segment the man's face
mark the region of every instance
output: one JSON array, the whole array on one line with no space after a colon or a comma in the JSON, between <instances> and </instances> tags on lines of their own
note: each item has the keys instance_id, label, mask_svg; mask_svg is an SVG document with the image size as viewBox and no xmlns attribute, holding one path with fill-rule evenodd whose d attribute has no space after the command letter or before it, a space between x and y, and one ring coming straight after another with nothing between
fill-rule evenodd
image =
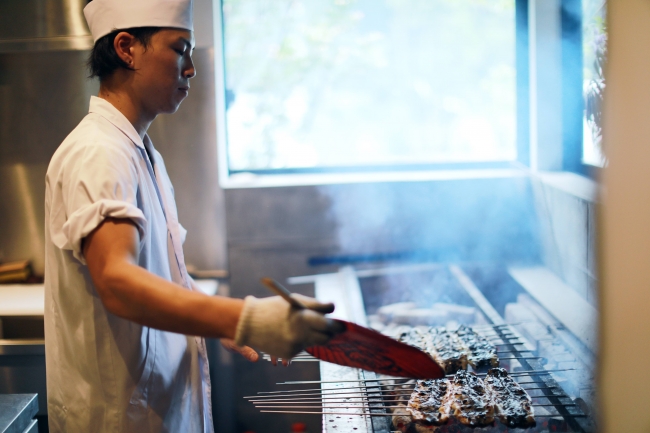
<instances>
[{"instance_id":1,"label":"man's face","mask_svg":"<svg viewBox=\"0 0 650 433\"><path fill-rule=\"evenodd\" d=\"M133 66L136 71L134 75L132 84L144 110L149 113L155 115L162 113L174 113L188 94L189 88L189 80L194 77L196 73L191 57L194 45L194 40L192 32L184 30L172 29L162 29L151 37L149 46L145 47L138 43L134 46L133 55Z\"/></svg>"}]
</instances>

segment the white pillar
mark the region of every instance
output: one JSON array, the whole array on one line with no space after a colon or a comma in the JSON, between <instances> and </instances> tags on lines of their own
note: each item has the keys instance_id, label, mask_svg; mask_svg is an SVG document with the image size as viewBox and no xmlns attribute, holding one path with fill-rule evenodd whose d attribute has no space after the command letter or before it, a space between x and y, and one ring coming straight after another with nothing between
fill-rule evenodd
<instances>
[{"instance_id":1,"label":"white pillar","mask_svg":"<svg viewBox=\"0 0 650 433\"><path fill-rule=\"evenodd\" d=\"M650 0L610 0L608 7L609 44L605 94L603 140L609 165L604 171L604 194L599 229L601 284L601 345L598 395L602 404L602 420L600 432L646 433L650 427L650 375L647 361L650 357L650 86Z\"/></svg>"},{"instance_id":2,"label":"white pillar","mask_svg":"<svg viewBox=\"0 0 650 433\"><path fill-rule=\"evenodd\" d=\"M562 139L562 60L561 27L560 0L529 0L528 18L529 28L530 114L530 144L531 168L536 171L554 171L562 169L563 148Z\"/></svg>"}]
</instances>

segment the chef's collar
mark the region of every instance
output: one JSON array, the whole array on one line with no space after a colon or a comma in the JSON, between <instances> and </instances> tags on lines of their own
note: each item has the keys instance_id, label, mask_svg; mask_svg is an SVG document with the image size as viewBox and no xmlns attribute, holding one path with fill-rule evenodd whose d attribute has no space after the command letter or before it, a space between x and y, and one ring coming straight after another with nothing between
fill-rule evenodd
<instances>
[{"instance_id":1,"label":"chef's collar","mask_svg":"<svg viewBox=\"0 0 650 433\"><path fill-rule=\"evenodd\" d=\"M89 109L89 113L95 113L105 118L124 133L136 146L145 149L144 144L142 140L132 124L123 114L108 101L104 99L95 96L91 96Z\"/></svg>"}]
</instances>

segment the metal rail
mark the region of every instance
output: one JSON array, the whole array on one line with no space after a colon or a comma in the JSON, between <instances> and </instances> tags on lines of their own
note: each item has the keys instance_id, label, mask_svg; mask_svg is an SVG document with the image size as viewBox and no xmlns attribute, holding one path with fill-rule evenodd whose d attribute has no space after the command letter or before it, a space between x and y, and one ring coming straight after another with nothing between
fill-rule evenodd
<instances>
[{"instance_id":1,"label":"metal rail","mask_svg":"<svg viewBox=\"0 0 650 433\"><path fill-rule=\"evenodd\" d=\"M550 390L541 390L550 403L564 419L573 431L579 433L587 433L591 431L584 419L586 416L581 410L579 414L571 413L567 408L559 399L566 398L571 399L562 391L563 395L554 393ZM547 375L531 374L531 376L537 380L541 381L551 387L563 390L551 375ZM533 370L543 368L540 362L528 360L524 356L520 355L518 361L525 369Z\"/></svg>"}]
</instances>

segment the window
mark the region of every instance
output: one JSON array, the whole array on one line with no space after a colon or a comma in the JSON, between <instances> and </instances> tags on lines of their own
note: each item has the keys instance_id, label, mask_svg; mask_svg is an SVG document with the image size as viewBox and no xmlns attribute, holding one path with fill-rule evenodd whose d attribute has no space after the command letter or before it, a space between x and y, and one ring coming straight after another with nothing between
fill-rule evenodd
<instances>
[{"instance_id":1,"label":"window","mask_svg":"<svg viewBox=\"0 0 650 433\"><path fill-rule=\"evenodd\" d=\"M288 170L319 171L344 168L411 167L445 164L497 163L517 160L516 127L515 0L222 0L225 88L225 113L228 172L279 172Z\"/></svg>"},{"instance_id":2,"label":"window","mask_svg":"<svg viewBox=\"0 0 650 433\"><path fill-rule=\"evenodd\" d=\"M582 30L583 34L583 81L584 103L583 130L583 163L601 167L606 163L601 146L602 135L601 108L605 83L603 70L606 57L606 46L607 38L605 16L606 18L606 0L583 0Z\"/></svg>"}]
</instances>

